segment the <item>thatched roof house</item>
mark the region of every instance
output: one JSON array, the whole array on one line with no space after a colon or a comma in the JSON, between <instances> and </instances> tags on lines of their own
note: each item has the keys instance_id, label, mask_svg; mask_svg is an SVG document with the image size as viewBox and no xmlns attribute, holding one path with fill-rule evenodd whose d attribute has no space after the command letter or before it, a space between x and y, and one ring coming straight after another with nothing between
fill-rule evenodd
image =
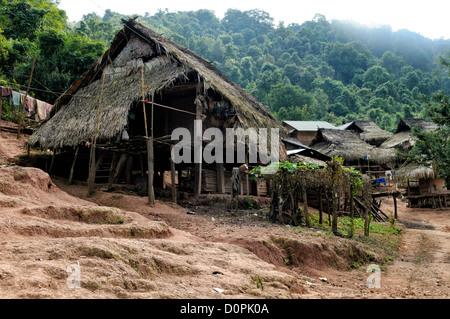
<instances>
[{"instance_id":1,"label":"thatched roof house","mask_svg":"<svg viewBox=\"0 0 450 319\"><path fill-rule=\"evenodd\" d=\"M403 119L399 122L396 133L390 138L383 143L380 147L386 149L395 149L402 153L408 153L415 144L415 138L412 134L412 127L418 127L422 130L429 132L435 130L438 126L430 120L420 119Z\"/></svg>"},{"instance_id":2,"label":"thatched roof house","mask_svg":"<svg viewBox=\"0 0 450 319\"><path fill-rule=\"evenodd\" d=\"M359 120L348 122L337 129L352 131L358 134L361 139L370 145L379 146L388 139L394 135L389 132L382 130L375 122L367 120Z\"/></svg>"},{"instance_id":3,"label":"thatched roof house","mask_svg":"<svg viewBox=\"0 0 450 319\"><path fill-rule=\"evenodd\" d=\"M48 120L42 124L28 140L28 144L35 147L54 149L71 148L93 142L97 134L98 143L110 151L121 151L133 156L144 156L147 152L145 136L150 134L151 123L154 123L154 139L159 142L155 160L156 170L162 172L168 169L170 154L170 135L176 128L187 128L194 137L194 120L199 119L203 120L203 131L211 127L219 128L223 131L227 128L269 128L280 128L282 135L285 131L281 124L253 97L223 75L214 65L187 49L153 31L134 20L124 21L124 28L116 35L110 47L84 75L73 83L63 95L57 99ZM120 138L124 133L128 137L120 143ZM285 160L286 155L283 148L281 153ZM141 164L141 172L147 171Z\"/></svg>"},{"instance_id":4,"label":"thatched roof house","mask_svg":"<svg viewBox=\"0 0 450 319\"><path fill-rule=\"evenodd\" d=\"M361 140L355 132L342 130L321 129L312 143L311 148L329 156L341 156L345 161L346 165L359 165L367 163L367 158L369 163L379 165L385 167L391 167L391 164L395 158L394 150L381 150Z\"/></svg>"},{"instance_id":5,"label":"thatched roof house","mask_svg":"<svg viewBox=\"0 0 450 319\"><path fill-rule=\"evenodd\" d=\"M215 123L226 127L263 128L281 127L268 110L236 84L229 80L212 64L192 52L135 21L131 20L126 22L124 27L113 40L111 46L101 58L56 101L49 120L40 127L27 143L33 146L40 146L46 148L60 148L66 146L76 146L86 141L92 141L95 135L100 96L103 95L99 139L104 140L114 138L125 129L129 121L128 116L134 105L139 103L143 98L141 82L141 70L144 66L145 97L150 101L155 95L155 101L164 102L186 110L195 112L196 89L201 88L200 96L204 97L203 102L207 113L210 102L227 102L229 107L222 121ZM180 97L189 96L192 101L180 103ZM102 91L102 75L106 75ZM170 102L164 97L171 94Z\"/></svg>"}]
</instances>

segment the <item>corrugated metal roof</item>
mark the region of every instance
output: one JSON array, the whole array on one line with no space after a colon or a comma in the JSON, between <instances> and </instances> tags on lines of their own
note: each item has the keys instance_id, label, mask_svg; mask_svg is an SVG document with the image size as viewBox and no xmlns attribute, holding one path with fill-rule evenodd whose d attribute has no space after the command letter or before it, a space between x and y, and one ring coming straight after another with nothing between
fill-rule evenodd
<instances>
[{"instance_id":1,"label":"corrugated metal roof","mask_svg":"<svg viewBox=\"0 0 450 319\"><path fill-rule=\"evenodd\" d=\"M300 131L316 131L323 128L328 129L337 129L335 126L327 122L323 121L286 121L282 122L294 128L295 130Z\"/></svg>"}]
</instances>

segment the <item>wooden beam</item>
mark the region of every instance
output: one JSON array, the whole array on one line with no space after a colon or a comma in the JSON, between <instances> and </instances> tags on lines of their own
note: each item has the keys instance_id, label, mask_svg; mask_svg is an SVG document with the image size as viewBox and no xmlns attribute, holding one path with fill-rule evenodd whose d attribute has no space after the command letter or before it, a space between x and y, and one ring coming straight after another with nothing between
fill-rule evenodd
<instances>
[{"instance_id":1,"label":"wooden beam","mask_svg":"<svg viewBox=\"0 0 450 319\"><path fill-rule=\"evenodd\" d=\"M72 166L70 171L69 180L69 185L72 185L73 183L73 179L74 171L77 159L79 152L79 146L77 146L75 152L73 161Z\"/></svg>"},{"instance_id":2,"label":"wooden beam","mask_svg":"<svg viewBox=\"0 0 450 319\"><path fill-rule=\"evenodd\" d=\"M176 181L176 169L174 161L173 161L172 157L170 157L171 171L172 192L172 202L176 204L177 202L177 198ZM172 154L172 150L174 146L171 146L171 152Z\"/></svg>"},{"instance_id":3,"label":"wooden beam","mask_svg":"<svg viewBox=\"0 0 450 319\"><path fill-rule=\"evenodd\" d=\"M89 174L88 185L88 195L93 195L95 192L95 165L96 161L95 156L95 149L94 145L91 145L90 156Z\"/></svg>"},{"instance_id":4,"label":"wooden beam","mask_svg":"<svg viewBox=\"0 0 450 319\"><path fill-rule=\"evenodd\" d=\"M218 163L216 164L217 178L217 185L218 189L217 190L219 194L224 194L226 193L225 184L225 177L224 164L222 163Z\"/></svg>"},{"instance_id":5,"label":"wooden beam","mask_svg":"<svg viewBox=\"0 0 450 319\"><path fill-rule=\"evenodd\" d=\"M397 197L395 193L393 193L394 207L394 217L396 221L398 218L398 214L397 201Z\"/></svg>"},{"instance_id":6,"label":"wooden beam","mask_svg":"<svg viewBox=\"0 0 450 319\"><path fill-rule=\"evenodd\" d=\"M130 185L131 183L132 185L132 176L133 164L134 164L133 160L133 156L131 155L129 155L127 159L126 168L126 184Z\"/></svg>"},{"instance_id":7,"label":"wooden beam","mask_svg":"<svg viewBox=\"0 0 450 319\"><path fill-rule=\"evenodd\" d=\"M51 176L54 164L56 153L56 148L54 148L53 151L53 153L50 166L48 173Z\"/></svg>"},{"instance_id":8,"label":"wooden beam","mask_svg":"<svg viewBox=\"0 0 450 319\"><path fill-rule=\"evenodd\" d=\"M119 158L119 153L115 152L114 152L112 161L111 166L108 183L107 190L109 192L112 190L114 182L115 176L115 170L117 166Z\"/></svg>"},{"instance_id":9,"label":"wooden beam","mask_svg":"<svg viewBox=\"0 0 450 319\"><path fill-rule=\"evenodd\" d=\"M194 127L194 139L199 142L196 143L200 146L196 147L194 145L194 160L199 161L195 164L194 181L194 194L197 200L201 194L202 188L202 159L201 155L202 147L202 126L195 124ZM196 121L202 120L202 108L200 104L197 104L196 113ZM196 148L200 147L200 149Z\"/></svg>"}]
</instances>

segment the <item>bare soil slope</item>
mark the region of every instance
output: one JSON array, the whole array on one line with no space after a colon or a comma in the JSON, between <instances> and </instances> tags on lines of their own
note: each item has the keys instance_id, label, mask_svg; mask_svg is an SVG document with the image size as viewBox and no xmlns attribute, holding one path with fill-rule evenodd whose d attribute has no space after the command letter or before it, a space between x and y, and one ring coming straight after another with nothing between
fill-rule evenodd
<instances>
[{"instance_id":1,"label":"bare soil slope","mask_svg":"<svg viewBox=\"0 0 450 319\"><path fill-rule=\"evenodd\" d=\"M0 169L0 298L267 298L448 298L450 290L449 210L412 210L400 203L399 219L403 223L404 235L399 256L390 265L382 266L383 254L372 251L368 255L368 247L352 240L330 236L316 229L296 229L271 223L258 210L241 212L236 216L213 203L228 198L209 198L210 205L202 206L188 200L184 207L158 201L154 207L149 207L145 198L124 194L97 192L94 197L86 197L86 187L82 184L67 186L65 180L50 177L40 169L3 165ZM6 133L0 133L1 163L15 163L15 156L25 153L22 141ZM366 266L371 263L379 264L383 269L380 289L367 288ZM78 265L81 271L81 289L69 289L69 265ZM355 261L367 263L362 268L348 270ZM384 201L385 208L392 209L392 202ZM185 214L188 210L198 215Z\"/></svg>"}]
</instances>

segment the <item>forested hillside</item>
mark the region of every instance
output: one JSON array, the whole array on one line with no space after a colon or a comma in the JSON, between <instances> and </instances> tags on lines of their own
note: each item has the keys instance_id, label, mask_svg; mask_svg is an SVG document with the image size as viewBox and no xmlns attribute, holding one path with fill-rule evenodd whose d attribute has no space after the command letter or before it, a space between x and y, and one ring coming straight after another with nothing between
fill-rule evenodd
<instances>
[{"instance_id":1,"label":"forested hillside","mask_svg":"<svg viewBox=\"0 0 450 319\"><path fill-rule=\"evenodd\" d=\"M253 95L281 120L324 120L337 124L354 119L371 119L387 130L394 130L401 117L425 117L423 95L430 98L432 93L441 90L450 94L450 81L445 67L438 63L438 57L450 53L450 40L430 40L407 30L393 32L389 26L371 28L344 21L328 21L323 15L317 15L310 21L301 24L275 25L270 13L254 10L244 12L230 9L221 20L213 12L206 10L173 13L161 10L153 15L134 16L142 23L172 39L212 62L226 75ZM108 10L103 17L93 14L86 15L83 20L76 23L68 23L65 12L60 10L49 0L22 1L14 0L0 0L2 7L0 11L0 84L15 82L25 86L30 72L33 55L38 56L32 90L37 97L52 102L106 49L116 32L122 27L121 18L130 18Z\"/></svg>"}]
</instances>

